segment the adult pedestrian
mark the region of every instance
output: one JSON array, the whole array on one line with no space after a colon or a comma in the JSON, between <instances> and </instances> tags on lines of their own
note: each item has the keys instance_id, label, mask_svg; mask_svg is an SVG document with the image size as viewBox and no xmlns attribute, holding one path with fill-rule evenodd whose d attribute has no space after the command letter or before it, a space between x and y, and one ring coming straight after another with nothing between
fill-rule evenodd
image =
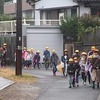
<instances>
[{"instance_id":1,"label":"adult pedestrian","mask_svg":"<svg viewBox=\"0 0 100 100\"><path fill-rule=\"evenodd\" d=\"M45 66L46 71L49 67L50 63L50 54L49 47L45 47L45 50L43 54L43 59Z\"/></svg>"},{"instance_id":2,"label":"adult pedestrian","mask_svg":"<svg viewBox=\"0 0 100 100\"><path fill-rule=\"evenodd\" d=\"M53 70L53 75L56 76L56 75L57 67L56 69L57 65L57 64L61 63L60 62L59 58L55 50L52 50L52 54L50 58L50 60Z\"/></svg>"}]
</instances>

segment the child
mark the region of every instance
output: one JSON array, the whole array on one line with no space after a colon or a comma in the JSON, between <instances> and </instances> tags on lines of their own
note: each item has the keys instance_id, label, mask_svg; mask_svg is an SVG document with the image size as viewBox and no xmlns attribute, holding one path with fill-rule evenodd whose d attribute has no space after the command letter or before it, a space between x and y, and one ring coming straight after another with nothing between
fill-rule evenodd
<instances>
[{"instance_id":1,"label":"child","mask_svg":"<svg viewBox=\"0 0 100 100\"><path fill-rule=\"evenodd\" d=\"M39 56L40 52L38 49L36 52L36 55L34 57L34 63L33 61L34 65L34 70L36 65L37 65L38 69L40 69L39 65L40 59L40 54Z\"/></svg>"},{"instance_id":2,"label":"child","mask_svg":"<svg viewBox=\"0 0 100 100\"><path fill-rule=\"evenodd\" d=\"M60 61L58 56L55 50L52 50L52 54L50 59L51 65L52 63L53 72L53 76L57 76L56 75L57 67L56 69L57 63L58 65Z\"/></svg>"},{"instance_id":3,"label":"child","mask_svg":"<svg viewBox=\"0 0 100 100\"><path fill-rule=\"evenodd\" d=\"M92 56L88 56L88 57L85 68L86 78L85 83L87 79L88 78L89 85L91 88L91 74L92 62Z\"/></svg>"},{"instance_id":4,"label":"child","mask_svg":"<svg viewBox=\"0 0 100 100\"><path fill-rule=\"evenodd\" d=\"M82 52L81 56L79 60L79 63L81 67L81 74L83 82L83 84L87 84L85 82L86 79L85 68L87 57L87 56L86 52Z\"/></svg>"},{"instance_id":5,"label":"child","mask_svg":"<svg viewBox=\"0 0 100 100\"><path fill-rule=\"evenodd\" d=\"M67 69L68 74L69 78L69 88L72 88L72 84L74 88L73 80L75 75L75 68L73 63L73 59L71 58L70 57L69 62Z\"/></svg>"},{"instance_id":6,"label":"child","mask_svg":"<svg viewBox=\"0 0 100 100\"><path fill-rule=\"evenodd\" d=\"M74 85L76 81L77 87L79 87L79 82L80 70L81 68L79 64L77 56L76 58L75 56L74 61L75 73L74 83Z\"/></svg>"}]
</instances>

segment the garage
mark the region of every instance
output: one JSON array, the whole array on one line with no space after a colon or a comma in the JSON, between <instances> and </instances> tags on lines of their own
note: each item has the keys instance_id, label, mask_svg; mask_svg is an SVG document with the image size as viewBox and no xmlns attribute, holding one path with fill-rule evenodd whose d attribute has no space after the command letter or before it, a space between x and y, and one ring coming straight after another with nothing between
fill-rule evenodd
<instances>
[{"instance_id":1,"label":"garage","mask_svg":"<svg viewBox=\"0 0 100 100\"><path fill-rule=\"evenodd\" d=\"M27 46L28 50L30 48L34 48L34 52L36 52L36 50L40 50L41 62L43 61L43 52L48 45L50 52L54 49L55 49L59 57L61 58L61 57L63 53L63 33L62 35L58 26L28 26L27 28L26 26L27 35L26 33L27 37Z\"/></svg>"}]
</instances>

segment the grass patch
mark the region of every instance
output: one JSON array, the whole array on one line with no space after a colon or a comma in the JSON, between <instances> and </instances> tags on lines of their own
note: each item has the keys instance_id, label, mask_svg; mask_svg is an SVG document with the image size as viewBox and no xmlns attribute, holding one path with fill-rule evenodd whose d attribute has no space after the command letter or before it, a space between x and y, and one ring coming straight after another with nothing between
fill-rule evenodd
<instances>
[{"instance_id":1,"label":"grass patch","mask_svg":"<svg viewBox=\"0 0 100 100\"><path fill-rule=\"evenodd\" d=\"M16 77L15 72L15 71L9 68L1 68L0 71L0 76L11 80L15 82L22 83L20 82L25 83L31 83L36 82L36 78L34 76L24 73L21 75L17 75Z\"/></svg>"}]
</instances>

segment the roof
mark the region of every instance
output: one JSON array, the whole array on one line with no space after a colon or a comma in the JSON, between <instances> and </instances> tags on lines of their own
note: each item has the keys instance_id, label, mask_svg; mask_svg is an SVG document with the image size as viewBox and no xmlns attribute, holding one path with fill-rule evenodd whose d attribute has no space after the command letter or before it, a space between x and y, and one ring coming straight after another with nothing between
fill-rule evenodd
<instances>
[{"instance_id":1,"label":"roof","mask_svg":"<svg viewBox=\"0 0 100 100\"><path fill-rule=\"evenodd\" d=\"M73 1L82 2L100 2L100 0L75 0Z\"/></svg>"},{"instance_id":2,"label":"roof","mask_svg":"<svg viewBox=\"0 0 100 100\"><path fill-rule=\"evenodd\" d=\"M7 14L15 14L16 12L16 3L5 3L4 6L4 13ZM26 4L26 0L22 0L22 11L31 10L33 10L33 7L27 3Z\"/></svg>"}]
</instances>

